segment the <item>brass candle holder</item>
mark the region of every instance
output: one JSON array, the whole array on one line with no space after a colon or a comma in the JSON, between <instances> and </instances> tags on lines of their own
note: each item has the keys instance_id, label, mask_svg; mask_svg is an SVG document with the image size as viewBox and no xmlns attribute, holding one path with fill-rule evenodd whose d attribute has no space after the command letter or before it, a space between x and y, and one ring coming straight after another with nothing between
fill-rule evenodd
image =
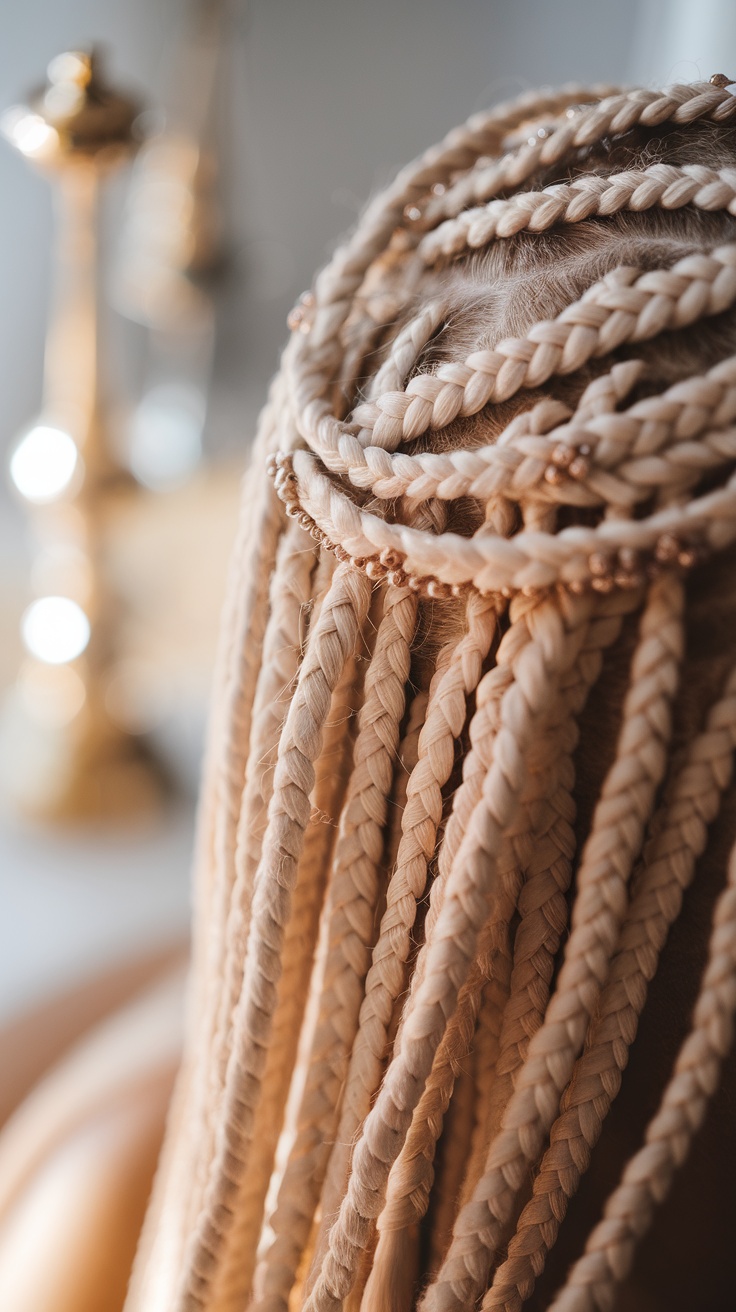
<instances>
[{"instance_id":1,"label":"brass candle holder","mask_svg":"<svg viewBox=\"0 0 736 1312\"><path fill-rule=\"evenodd\" d=\"M56 221L53 295L45 349L43 405L40 417L22 434L11 456L10 472L16 491L32 506L38 546L31 577L35 598L22 619L22 637L28 655L18 675L14 698L21 712L12 782L13 799L25 810L49 818L105 817L146 808L160 796L160 779L140 741L115 722L109 692L116 665L116 631L119 613L106 561L106 527L122 497L136 495L135 484L113 456L108 416L101 387L99 315L99 196L107 178L135 149L134 123L140 109L134 100L108 87L95 53L71 50L50 62L46 87L3 115L2 128L9 141L53 183Z\"/></svg>"}]
</instances>

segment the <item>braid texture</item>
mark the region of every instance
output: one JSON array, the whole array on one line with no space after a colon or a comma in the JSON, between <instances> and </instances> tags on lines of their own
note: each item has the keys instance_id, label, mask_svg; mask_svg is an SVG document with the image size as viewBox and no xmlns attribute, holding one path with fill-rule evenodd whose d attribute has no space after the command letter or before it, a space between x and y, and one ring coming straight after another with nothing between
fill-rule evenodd
<instances>
[{"instance_id":1,"label":"braid texture","mask_svg":"<svg viewBox=\"0 0 736 1312\"><path fill-rule=\"evenodd\" d=\"M661 1106L584 1249L578 1209L568 1209L622 1083L644 1004L697 861L715 863L708 830L731 776L736 720L734 676L703 721L688 713L732 665L736 545L736 97L722 78L660 90L572 86L532 93L473 117L407 167L370 206L288 318L292 332L260 426L229 582L197 840L194 955L186 1047L162 1163L125 1312L466 1312L522 1312L563 1226L579 1258L553 1304L556 1312L608 1310L703 1118L730 1043L736 979L732 861L690 1030L671 1077L651 1060ZM702 602L683 577L707 560L697 577L719 621L706 643L691 622Z\"/></svg>"},{"instance_id":2,"label":"braid texture","mask_svg":"<svg viewBox=\"0 0 736 1312\"><path fill-rule=\"evenodd\" d=\"M326 961L317 1021L295 1141L270 1224L276 1236L262 1263L256 1307L262 1312L285 1311L301 1254L308 1238L332 1140L351 1042L358 1027L358 1014L373 936L385 826L401 723L405 709L404 690L409 671L409 652L416 622L417 600L409 590L388 589L368 674L354 755L353 771L338 836L328 904L330 920Z\"/></svg>"},{"instance_id":3,"label":"braid texture","mask_svg":"<svg viewBox=\"0 0 736 1312\"><path fill-rule=\"evenodd\" d=\"M258 864L273 780L273 763L284 721L287 703L298 668L301 652L303 611L309 600L314 557L307 537L298 525L290 525L281 541L274 578L280 581L272 587L270 618L264 641L263 659L255 695L251 747L245 773L246 780L236 833L235 872L226 937L225 985L215 1045L221 1055L225 1051L224 1034L230 1021L240 988L242 965L249 925L248 920L254 877Z\"/></svg>"},{"instance_id":4,"label":"braid texture","mask_svg":"<svg viewBox=\"0 0 736 1312\"><path fill-rule=\"evenodd\" d=\"M683 893L691 881L696 861L706 846L708 824L715 820L723 793L731 779L736 738L736 678L732 675L723 697L712 707L705 730L694 740L658 821L653 822L656 836L651 845L624 923L619 944L588 1035L585 1050L578 1060L535 1183L533 1198L522 1214L505 1262L499 1269L483 1304L484 1310L520 1308L531 1291L590 1156L610 1106L617 1093L643 1005L669 930L680 909Z\"/></svg>"},{"instance_id":5,"label":"braid texture","mask_svg":"<svg viewBox=\"0 0 736 1312\"><path fill-rule=\"evenodd\" d=\"M560 725L552 724L540 746L540 758L555 754L557 787L542 795L541 815L537 817L533 841L522 855L524 879L518 901L519 920L514 942L510 995L500 1032L496 1076L488 1095L484 1132L471 1166L473 1177L466 1182L466 1202L477 1184L488 1147L499 1128L501 1115L512 1093L517 1073L524 1063L531 1038L540 1027L546 1011L555 961L568 919L566 896L570 882L575 846L573 823L575 818L573 753L578 741L577 717L582 711L589 692L599 677L604 652L618 639L625 614L634 608L632 595L623 592L600 600L589 622L579 656L563 689Z\"/></svg>"},{"instance_id":6,"label":"braid texture","mask_svg":"<svg viewBox=\"0 0 736 1312\"><path fill-rule=\"evenodd\" d=\"M534 852L554 872L555 861L560 859L560 849L553 839L546 847L543 840L549 830L548 807L555 813L556 785L560 771L566 773L559 725L553 720L534 748L520 816L506 835L499 860L498 877L501 890L497 906L482 934L476 963L459 997L457 1010L447 1028L404 1147L390 1177L386 1203L378 1219L380 1237L369 1282L366 1309L385 1306L392 1265L397 1261L409 1226L426 1212L434 1179L434 1153L457 1076L470 1051L482 994L493 984L496 1001L492 1022L491 1048L497 1055L511 968L509 924L520 894L522 871L528 868ZM566 682L563 722L568 706L579 710L597 670L595 642L614 639L619 625L590 624L590 606L578 602L569 609L570 643L579 654ZM549 977L553 956L550 952L544 965L537 959L533 985L526 974L521 987L522 997L532 991L538 1007L537 1029L543 1009L545 964ZM473 751L483 771L488 771L492 758L492 737L487 733L475 731ZM575 845L568 825L562 836L563 861L568 868L562 876L563 888L569 879L570 848ZM566 918L564 908L557 907L557 943ZM491 1099L502 1082L490 1081ZM433 891L434 902L441 891L440 883ZM477 774L471 767L467 777ZM570 798L563 784L563 795Z\"/></svg>"},{"instance_id":7,"label":"braid texture","mask_svg":"<svg viewBox=\"0 0 736 1312\"><path fill-rule=\"evenodd\" d=\"M327 1214L332 1212L333 1200L341 1195L347 1170L347 1148L364 1118L377 1091L385 1057L389 1028L399 994L403 986L417 904L424 892L443 807L442 790L450 776L454 760L454 746L466 720L466 698L474 691L495 630L495 608L487 601L469 603L466 634L440 662L430 693L425 723L419 736L417 764L408 779L401 825L402 833L395 867L388 886L386 908L381 923L359 1017L359 1030L353 1053L344 1096L344 1105L330 1169L332 1178L324 1195Z\"/></svg>"},{"instance_id":8,"label":"braid texture","mask_svg":"<svg viewBox=\"0 0 736 1312\"><path fill-rule=\"evenodd\" d=\"M511 966L509 927L519 895L523 843L539 839L533 831L535 809L551 790L557 773L548 759L546 771L531 768L522 797L523 808L518 819L504 841L498 863L499 892L497 905L482 933L475 964L459 996L457 1009L447 1028L422 1097L415 1112L406 1144L391 1174L386 1202L378 1221L380 1237L369 1284L373 1283L375 1307L380 1307L383 1295L379 1294L382 1264L390 1268L401 1246L401 1232L426 1212L434 1177L435 1149L457 1076L470 1051L482 995L492 980L501 994L493 1028L499 1030ZM485 773L491 768L493 739L475 731L473 748ZM571 643L579 647L578 625L587 625L590 606L578 602L571 617ZM552 761L557 755L559 734L551 732ZM544 747L534 755L544 760ZM389 1242L384 1239L388 1232L395 1232Z\"/></svg>"},{"instance_id":9,"label":"braid texture","mask_svg":"<svg viewBox=\"0 0 736 1312\"><path fill-rule=\"evenodd\" d=\"M255 1124L248 1171L239 1192L224 1271L216 1293L224 1307L236 1312L250 1293L266 1195L272 1177L309 990L317 944L320 917L333 850L336 823L341 811L352 757L352 730L360 681L354 657L347 662L333 694L330 712L325 724L322 751L315 767L315 783L312 798L312 822L306 831L294 895L292 913L285 931L282 972L278 985L278 997Z\"/></svg>"},{"instance_id":10,"label":"braid texture","mask_svg":"<svg viewBox=\"0 0 736 1312\"><path fill-rule=\"evenodd\" d=\"M499 1132L489 1151L485 1173L456 1223L453 1240L440 1273L425 1295L423 1306L429 1312L462 1307L481 1293L528 1164L534 1161L553 1120L606 975L625 907L626 888L665 768L670 725L670 706L675 693L682 650L682 589L678 581L669 577L653 587L642 621L640 642L633 662L631 688L626 700L616 757L606 779L577 877L578 889L564 963L542 1026L532 1038Z\"/></svg>"},{"instance_id":11,"label":"braid texture","mask_svg":"<svg viewBox=\"0 0 736 1312\"><path fill-rule=\"evenodd\" d=\"M524 754L538 730L570 657L559 613L552 603L543 603L527 617L532 626L533 640L521 650L513 669L514 681L501 699L499 728L494 745L494 758L481 794L487 805L476 808L452 869L435 928L435 938L428 951L426 973L414 995L402 1027L402 1039L355 1150L348 1189L330 1236L329 1253L306 1306L315 1312L332 1307L348 1293L354 1279L359 1248L365 1245L371 1223L382 1203L389 1170L399 1152L449 1018L470 969L479 934L479 925L486 919L494 896L498 851L504 827L513 816L524 781Z\"/></svg>"},{"instance_id":12,"label":"braid texture","mask_svg":"<svg viewBox=\"0 0 736 1312\"><path fill-rule=\"evenodd\" d=\"M256 880L241 1007L236 1011L234 1044L228 1068L225 1089L226 1114L211 1171L204 1206L192 1235L179 1306L185 1312L204 1306L213 1266L233 1219L229 1204L246 1165L276 996L284 929L288 920L298 858L310 812L309 796L314 783L314 762L321 748L323 726L329 712L332 693L353 650L368 612L371 588L366 577L343 566L338 570L318 620L315 641L303 666L283 731L261 861Z\"/></svg>"},{"instance_id":13,"label":"braid texture","mask_svg":"<svg viewBox=\"0 0 736 1312\"><path fill-rule=\"evenodd\" d=\"M465 210L457 220L442 224L421 242L420 251L427 264L440 257L456 255L466 248L479 248L494 239L507 238L523 230L541 232L558 223L577 223L596 215L608 216L624 209L643 211L655 206L665 209L675 209L688 204L708 210L724 209L736 213L736 170L730 169L718 171L694 164L683 169L658 163L649 168L602 177L595 175L578 177L571 184L556 184L539 192L527 191L505 200L496 200L482 208Z\"/></svg>"},{"instance_id":14,"label":"braid texture","mask_svg":"<svg viewBox=\"0 0 736 1312\"><path fill-rule=\"evenodd\" d=\"M621 1182L606 1204L604 1218L590 1236L583 1258L574 1266L567 1283L551 1306L558 1312L564 1309L607 1311L612 1305L618 1285L630 1268L636 1245L649 1227L656 1207L668 1193L676 1170L684 1161L719 1081L720 1068L731 1047L736 1006L736 853L731 853L727 886L716 904L707 965L694 1011L692 1027L681 1049L657 1113L647 1128L644 1145L626 1166Z\"/></svg>"}]
</instances>

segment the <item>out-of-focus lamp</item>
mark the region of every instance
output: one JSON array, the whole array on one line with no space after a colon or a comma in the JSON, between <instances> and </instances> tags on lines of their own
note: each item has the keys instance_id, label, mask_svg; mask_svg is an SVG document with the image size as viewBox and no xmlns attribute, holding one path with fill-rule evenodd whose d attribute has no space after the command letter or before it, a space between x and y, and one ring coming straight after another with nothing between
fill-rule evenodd
<instances>
[{"instance_id":1,"label":"out-of-focus lamp","mask_svg":"<svg viewBox=\"0 0 736 1312\"><path fill-rule=\"evenodd\" d=\"M99 197L106 175L131 154L135 144L134 123L140 109L134 100L111 89L101 75L97 55L87 51L69 51L51 60L46 87L3 114L0 127L8 141L53 182L56 219L54 290L45 348L43 413L22 433L11 454L9 473L16 492L31 507L39 544L31 578L36 597L23 615L22 636L27 655L17 680L14 765L10 780L15 799L24 809L49 817L105 816L146 807L161 794L158 776L140 742L116 721L107 692L115 679L117 605L105 562L106 529L116 501L135 494L135 484L114 459L100 386L99 335Z\"/></svg>"}]
</instances>

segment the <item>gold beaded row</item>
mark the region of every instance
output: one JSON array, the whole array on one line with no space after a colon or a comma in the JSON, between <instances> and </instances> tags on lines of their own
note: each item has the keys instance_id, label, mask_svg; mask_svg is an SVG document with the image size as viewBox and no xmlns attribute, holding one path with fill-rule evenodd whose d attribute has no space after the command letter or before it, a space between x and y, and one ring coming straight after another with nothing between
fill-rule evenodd
<instances>
[{"instance_id":1,"label":"gold beaded row","mask_svg":"<svg viewBox=\"0 0 736 1312\"><path fill-rule=\"evenodd\" d=\"M507 586L496 589L482 589L470 582L449 584L431 575L417 575L405 569L406 554L390 547L369 556L354 556L330 539L300 503L297 478L290 454L276 453L268 458L268 472L289 517L295 519L319 545L334 555L338 561L354 566L375 581L386 581L397 587L408 587L420 596L435 599L464 597L473 592L485 596L499 595L508 600L518 593L526 597L542 597L560 586L576 596L590 591L607 594L615 589L636 590L660 575L666 569L686 573L705 557L702 548L683 541L671 533L662 534L650 550L639 550L625 547L609 552L597 550L587 558L589 577L585 579L560 580L558 584L542 587L524 586L518 589Z\"/></svg>"}]
</instances>

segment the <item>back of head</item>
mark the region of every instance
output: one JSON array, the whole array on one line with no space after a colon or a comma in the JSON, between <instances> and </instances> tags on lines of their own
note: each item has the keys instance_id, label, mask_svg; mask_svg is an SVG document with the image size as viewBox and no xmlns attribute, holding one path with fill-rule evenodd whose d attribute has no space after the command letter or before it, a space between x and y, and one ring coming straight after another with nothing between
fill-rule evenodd
<instances>
[{"instance_id":1,"label":"back of head","mask_svg":"<svg viewBox=\"0 0 736 1312\"><path fill-rule=\"evenodd\" d=\"M132 1309L385 1310L543 1307L579 1312L612 1307L722 1306L729 1256L718 1257L720 1190L735 1143L717 1161L723 1097L686 1170L717 1200L710 1219L681 1232L682 1249L701 1235L697 1283L667 1280L656 1208L668 1193L718 1085L736 1003L736 865L728 797L736 732L736 101L720 80L660 91L568 88L526 97L476 117L398 175L290 316L292 335L260 429L233 568L201 816L190 1040L130 1304ZM670 1241L678 1232L677 1188L667 1215Z\"/></svg>"}]
</instances>

